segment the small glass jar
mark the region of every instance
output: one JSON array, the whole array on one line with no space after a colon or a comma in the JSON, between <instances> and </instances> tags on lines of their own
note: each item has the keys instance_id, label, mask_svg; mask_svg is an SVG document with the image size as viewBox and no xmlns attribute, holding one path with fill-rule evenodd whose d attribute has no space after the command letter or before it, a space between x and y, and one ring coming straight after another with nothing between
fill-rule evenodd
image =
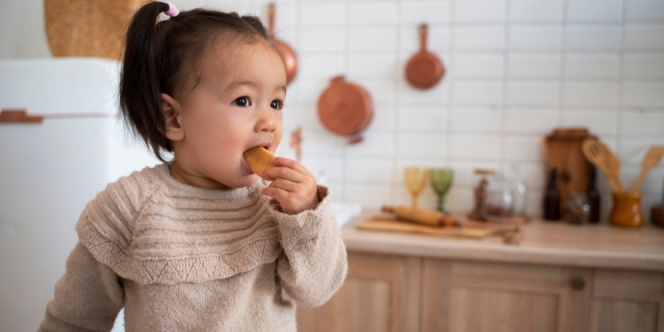
<instances>
[{"instance_id":1,"label":"small glass jar","mask_svg":"<svg viewBox=\"0 0 664 332\"><path fill-rule=\"evenodd\" d=\"M518 217L524 215L526 186L522 178L520 169L517 164L508 164L504 171L490 177L484 204L483 216L487 219L496 219Z\"/></svg>"},{"instance_id":2,"label":"small glass jar","mask_svg":"<svg viewBox=\"0 0 664 332\"><path fill-rule=\"evenodd\" d=\"M473 176L473 187L474 205L472 210L468 214L468 218L475 220L485 221L487 219L483 216L484 212L484 205L488 191L487 191L491 177L495 172L494 170L486 169L475 169Z\"/></svg>"},{"instance_id":3,"label":"small glass jar","mask_svg":"<svg viewBox=\"0 0 664 332\"><path fill-rule=\"evenodd\" d=\"M484 205L483 215L486 219L507 218L513 217L515 214L515 205L516 201L513 189L508 180L503 174L496 174L490 178Z\"/></svg>"},{"instance_id":4,"label":"small glass jar","mask_svg":"<svg viewBox=\"0 0 664 332\"><path fill-rule=\"evenodd\" d=\"M590 200L587 194L582 192L570 192L565 203L564 207L565 215L565 219L568 223L573 224L585 224L589 222L590 213L591 207Z\"/></svg>"},{"instance_id":5,"label":"small glass jar","mask_svg":"<svg viewBox=\"0 0 664 332\"><path fill-rule=\"evenodd\" d=\"M526 187L525 182L522 176L521 169L520 165L515 163L511 163L507 165L504 173L507 182L510 187L514 201L513 207L515 216L523 216L525 213L525 203Z\"/></svg>"}]
</instances>

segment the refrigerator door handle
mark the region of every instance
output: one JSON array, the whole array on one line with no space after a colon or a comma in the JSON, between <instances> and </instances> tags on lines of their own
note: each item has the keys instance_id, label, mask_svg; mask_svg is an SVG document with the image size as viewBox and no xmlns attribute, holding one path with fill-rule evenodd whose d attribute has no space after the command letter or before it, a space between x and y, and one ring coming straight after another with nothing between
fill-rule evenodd
<instances>
[{"instance_id":1,"label":"refrigerator door handle","mask_svg":"<svg viewBox=\"0 0 664 332\"><path fill-rule=\"evenodd\" d=\"M3 109L0 113L0 123L23 123L42 124L44 117L40 115L28 115L27 110L23 109Z\"/></svg>"}]
</instances>

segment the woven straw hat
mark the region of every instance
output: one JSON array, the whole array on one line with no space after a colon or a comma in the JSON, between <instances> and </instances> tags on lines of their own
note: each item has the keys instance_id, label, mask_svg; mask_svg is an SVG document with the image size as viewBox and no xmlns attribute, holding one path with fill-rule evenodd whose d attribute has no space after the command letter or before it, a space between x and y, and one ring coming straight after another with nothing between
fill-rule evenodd
<instances>
[{"instance_id":1,"label":"woven straw hat","mask_svg":"<svg viewBox=\"0 0 664 332\"><path fill-rule=\"evenodd\" d=\"M128 24L135 11L143 4L151 1L147 0L44 0L45 14L45 23L48 41L52 54L56 57L76 56L81 57L98 57L118 60L122 59L122 46Z\"/></svg>"}]
</instances>

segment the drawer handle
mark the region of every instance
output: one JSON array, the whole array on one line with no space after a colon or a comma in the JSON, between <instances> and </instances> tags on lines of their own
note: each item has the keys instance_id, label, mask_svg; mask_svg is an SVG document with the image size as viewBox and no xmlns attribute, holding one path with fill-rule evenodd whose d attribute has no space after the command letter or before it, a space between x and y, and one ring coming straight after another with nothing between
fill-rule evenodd
<instances>
[{"instance_id":1,"label":"drawer handle","mask_svg":"<svg viewBox=\"0 0 664 332\"><path fill-rule=\"evenodd\" d=\"M585 280L579 277L574 277L573 279L572 277L571 284L572 288L576 290L583 290L585 286Z\"/></svg>"}]
</instances>

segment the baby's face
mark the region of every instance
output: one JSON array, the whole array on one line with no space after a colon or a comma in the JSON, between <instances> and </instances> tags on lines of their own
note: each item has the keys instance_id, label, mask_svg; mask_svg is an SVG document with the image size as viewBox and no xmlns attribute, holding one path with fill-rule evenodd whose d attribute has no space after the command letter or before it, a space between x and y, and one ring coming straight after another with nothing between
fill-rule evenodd
<instances>
[{"instance_id":1,"label":"baby's face","mask_svg":"<svg viewBox=\"0 0 664 332\"><path fill-rule=\"evenodd\" d=\"M246 186L258 179L257 175L251 174L243 158L243 152L253 147L262 146L273 152L277 149L282 137L282 109L286 94L286 72L279 54L264 41L251 43L235 42L230 45L226 42L209 48L203 55L199 67L200 82L192 89L188 89L178 100L182 108L180 121L184 132L184 139L175 146L175 161L180 168L201 178L202 186L212 188L238 188Z\"/></svg>"}]
</instances>

